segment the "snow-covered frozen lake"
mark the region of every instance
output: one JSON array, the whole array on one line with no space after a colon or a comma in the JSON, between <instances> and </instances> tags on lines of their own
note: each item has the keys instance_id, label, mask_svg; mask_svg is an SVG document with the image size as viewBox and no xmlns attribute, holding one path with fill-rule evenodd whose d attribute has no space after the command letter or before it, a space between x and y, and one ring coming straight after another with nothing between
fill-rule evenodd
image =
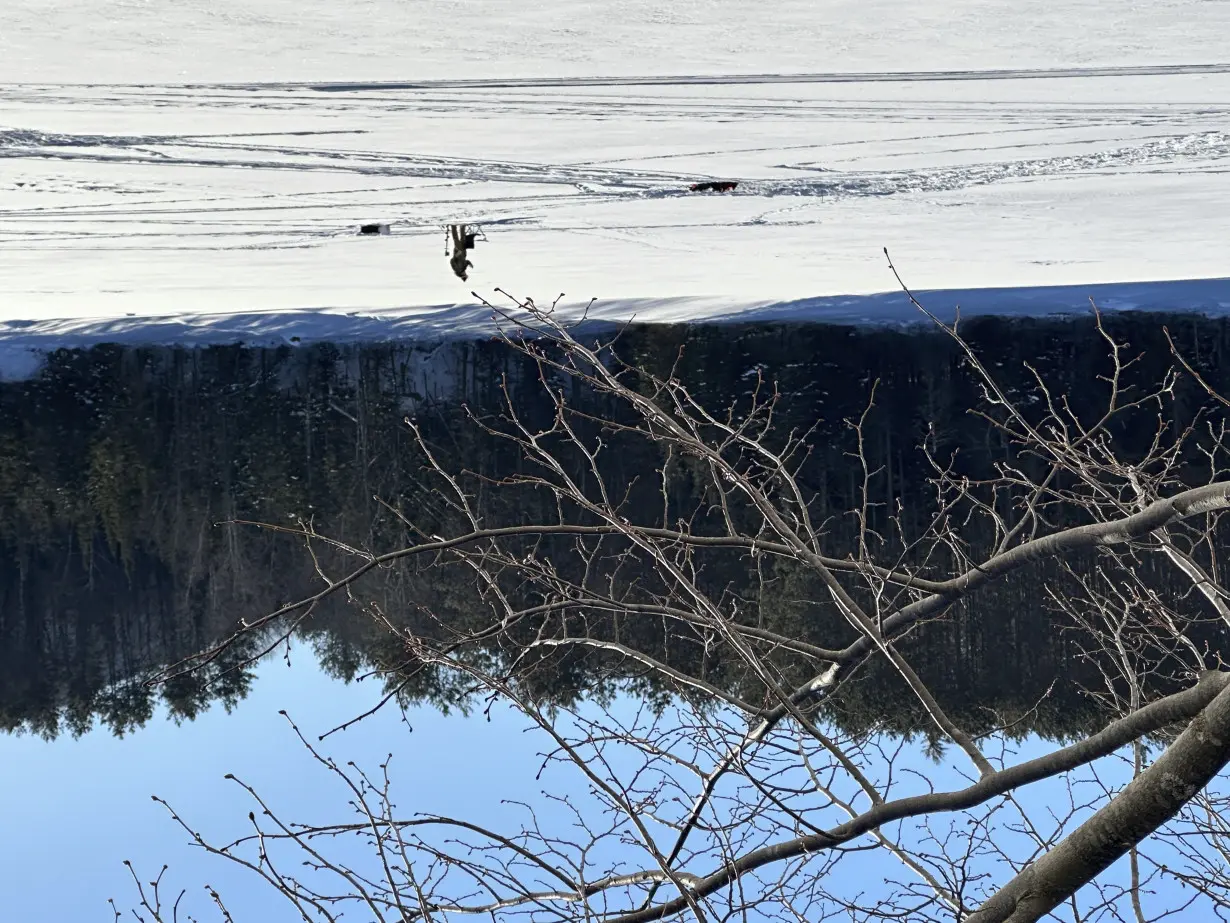
<instances>
[{"instance_id":1,"label":"snow-covered frozen lake","mask_svg":"<svg viewBox=\"0 0 1230 923\"><path fill-rule=\"evenodd\" d=\"M944 290L929 306L1041 311L1081 308L1091 295L1113 307L1230 307L1230 50L1230 2L1180 0L1131 6L1086 0L1019 9L983 3L783 2L772 8L746 2L556 4L538 13L514 2L304 3L43 2L15 0L0 31L0 339L9 344L117 339L462 332L487 323L470 290L598 302L607 316L670 320L744 313L881 320L903 312L896 288L882 251L886 246L911 287ZM445 224L477 223L483 230L467 283L452 276L444 250ZM710 177L739 180L734 193L693 195L687 185ZM390 235L358 237L358 224L390 222Z\"/></svg>"},{"instance_id":2,"label":"snow-covered frozen lake","mask_svg":"<svg viewBox=\"0 0 1230 923\"><path fill-rule=\"evenodd\" d=\"M482 332L491 322L470 293L503 289L575 307L597 297L600 316L667 321L721 317L896 321L914 316L885 264L884 247L930 308L1034 314L1088 307L1230 311L1230 0L1049 0L1045 3L891 0L553 0L4 0L0 13L0 380L38 369L37 349L94 343L431 337ZM195 726L154 725L120 745L97 733L75 746L8 737L4 765L15 767L0 858L18 887L5 896L12 919L87 919L122 880L118 860L132 856L144 872L170 857L184 881L199 881L177 830L149 811L151 789L222 823L230 813L218 794L222 771L263 773L310 810L326 802L268 730L276 707L314 709L322 731L370 704L371 690L333 687L320 671L284 670L233 719L216 710ZM521 730L443 728L420 716L411 767L439 772L418 784L432 810L447 810L451 797L519 797L516 791L467 774L498 750L500 782L514 777ZM483 228L468 282L453 277L443 250L445 226L458 221ZM43 405L21 417L10 446L19 457L35 431L53 448L67 423ZM732 194L689 195L688 184L713 177L740 181ZM358 237L360 222L389 222L390 235ZM86 498L56 509L90 511ZM144 476L124 461L125 479Z\"/></svg>"}]
</instances>

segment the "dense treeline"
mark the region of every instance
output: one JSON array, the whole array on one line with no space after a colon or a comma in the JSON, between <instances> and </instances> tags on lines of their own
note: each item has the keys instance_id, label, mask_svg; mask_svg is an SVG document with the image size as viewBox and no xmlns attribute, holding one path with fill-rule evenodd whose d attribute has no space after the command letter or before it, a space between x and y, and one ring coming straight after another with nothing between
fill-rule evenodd
<instances>
[{"instance_id":1,"label":"dense treeline","mask_svg":"<svg viewBox=\"0 0 1230 923\"><path fill-rule=\"evenodd\" d=\"M118 733L146 721L160 695L177 717L190 717L215 698L228 703L243 695L252 673L215 663L211 680L183 678L151 693L143 678L225 635L237 622L304 594L317 578L300 538L227 522L252 519L293 528L302 523L361 547L386 548L404 539L403 526L375 496L429 526L447 516L433 497L405 417L412 414L444 465L500 476L524 464L509 443L486 437L464 417L497 413L506 387L526 416L549 413L528 362L496 341L424 347L385 344L269 349L99 348L56 352L36 379L0 384L0 724L42 733L81 732L97 717ZM800 476L827 520L834 554L848 549L863 474L851 458L852 428L878 381L864 433L873 468L876 527L899 505L905 533L923 528L930 499L922 440L976 478L1005 458L1027 466L971 408L980 398L960 352L942 333L795 325L630 328L618 348L624 359L663 374L672 366L708 406L746 402L762 377L781 391L779 427L810 431L811 455ZM912 655L920 671L953 712L977 728L993 720L987 708L1019 716L1056 684L1028 726L1050 734L1072 733L1097 717L1080 684L1098 684L1095 668L1076 657L1080 644L1039 601L1038 581L1062 582L1057 570L1023 575L918 636ZM1097 413L1110 360L1089 322L985 319L966 323L964 334L1009 391L1029 402L1031 366L1084 413ZM807 575L780 563L754 572L714 562L713 583L750 616L826 646L848 632ZM1230 391L1230 322L1192 317L1121 315L1106 322L1141 358L1127 373L1142 386L1155 385L1171 362L1163 323L1210 384ZM472 590L455 572L407 565L366 584L362 591L404 620L435 611L457 628L478 617ZM305 628L331 671L344 678L375 665L397 682L404 654L356 610L339 605L320 611ZM917 719L905 690L882 669L871 668L832 706L849 725L911 728ZM613 636L755 696L754 682L685 638L663 638L649 625L623 620L584 629ZM536 695L563 700L601 690L626 669L592 656L547 658L527 679ZM662 463L652 443L629 441L610 454L608 477L623 484ZM489 522L532 520L540 496L494 491L483 498ZM1221 413L1202 390L1182 380L1166 413L1177 432L1199 412ZM1124 452L1144 452L1154 433L1158 411L1145 408L1115 432ZM430 673L410 679L404 693L447 704L460 694ZM685 465L676 468L671 485L681 509L697 502ZM325 567L346 567L345 556L325 552Z\"/></svg>"}]
</instances>

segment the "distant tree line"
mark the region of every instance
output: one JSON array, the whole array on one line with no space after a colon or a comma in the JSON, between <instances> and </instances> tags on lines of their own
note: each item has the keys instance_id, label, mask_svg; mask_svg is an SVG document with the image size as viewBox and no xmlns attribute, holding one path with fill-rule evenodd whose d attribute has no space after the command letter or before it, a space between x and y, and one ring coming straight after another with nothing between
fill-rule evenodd
<instances>
[{"instance_id":1,"label":"distant tree line","mask_svg":"<svg viewBox=\"0 0 1230 923\"><path fill-rule=\"evenodd\" d=\"M0 727L44 734L81 733L97 719L119 734L148 720L160 697L178 718L191 718L212 701L234 703L252 680L240 647L205 672L150 689L142 682L154 672L223 638L237 623L299 596L317 579L302 537L227 521L252 521L343 536L357 548L386 547L405 533L398 513L426 527L454 516L424 482L422 451L404 421L409 415L447 467L468 469L477 478L507 478L526 465L521 452L470 423L498 409L507 389L528 420L549 414L531 364L496 341L431 347L384 344L290 348L100 348L54 352L37 378L0 385ZM630 363L664 373L672 367L707 408L747 405L758 387L781 391L779 430L805 432L812 450L797 476L824 514L834 554L850 548L864 477L851 422L860 420L873 493L867 520L891 552L922 530L933 469L921 445L975 481L1007 463L1035 473L1039 460L1019 455L986 420L968 412L979 396L961 351L936 331L776 324L630 327L617 346ZM1066 569L1050 563L1013 577L979 601L979 619L958 605L935 627L902 647L948 710L974 730L995 720L986 709L1029 717L1019 728L1064 737L1099 721L1098 705L1080 690L1099 681L1072 626L1047 607L1039 588L1073 579ZM967 321L962 332L1016 400L1028 407L1037 373L1093 412L1097 398L1089 384L1113 372L1089 321L987 318ZM405 651L353 607L330 600L299 631L316 646L327 669L344 679L376 667L408 698L462 706L466 691L431 671L404 672ZM777 561L757 572L717 566L707 575L745 617L804 641L840 636L843 624L805 570ZM1215 389L1230 390L1230 322L1197 317L1126 314L1106 318L1106 326L1140 358L1124 372L1129 385L1154 386L1172 363L1165 325L1188 361ZM455 629L472 615L475 587L448 569L407 564L382 571L364 590L396 619L412 621L426 611L451 613ZM904 733L922 725L916 703L892 671L873 665L826 705L845 728L888 727ZM643 621L607 619L579 625L746 694L755 684L737 665L712 660L697 638L651 631ZM574 652L545 657L524 679L534 696L559 702L608 691L637 672L600 655ZM663 464L652 445L613 436L603 471L637 495L637 473ZM1207 393L1185 378L1175 382L1166 423L1178 432L1218 410ZM549 499L532 492L492 492L484 516L499 525L531 521ZM1156 406L1117 422L1114 436L1124 454L1147 452L1156 432ZM685 459L673 460L671 487L681 504L697 502L703 489ZM323 567L344 566L345 552L321 546ZM1200 640L1216 650L1225 640L1212 626ZM1203 462L1198 453L1182 460L1196 480ZM655 680L645 679L644 695L667 694ZM780 670L803 669L783 653ZM1153 578L1163 591L1170 576L1159 569ZM418 634L449 628L416 623ZM991 537L965 533L972 546Z\"/></svg>"}]
</instances>

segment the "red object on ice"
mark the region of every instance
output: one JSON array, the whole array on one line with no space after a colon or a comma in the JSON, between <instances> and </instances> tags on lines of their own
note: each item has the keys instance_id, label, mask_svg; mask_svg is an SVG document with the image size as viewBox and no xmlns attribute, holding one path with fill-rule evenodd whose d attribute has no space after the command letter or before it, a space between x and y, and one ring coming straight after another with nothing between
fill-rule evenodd
<instances>
[{"instance_id":1,"label":"red object on ice","mask_svg":"<svg viewBox=\"0 0 1230 923\"><path fill-rule=\"evenodd\" d=\"M738 184L736 181L706 181L693 184L688 188L692 191L697 192L727 192L736 188Z\"/></svg>"}]
</instances>

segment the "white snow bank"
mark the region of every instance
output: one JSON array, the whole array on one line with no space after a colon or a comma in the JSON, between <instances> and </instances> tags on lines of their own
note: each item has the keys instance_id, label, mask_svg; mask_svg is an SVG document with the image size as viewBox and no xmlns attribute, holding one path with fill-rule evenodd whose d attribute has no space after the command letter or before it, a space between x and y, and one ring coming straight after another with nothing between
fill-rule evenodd
<instances>
[{"instance_id":1,"label":"white snow bank","mask_svg":"<svg viewBox=\"0 0 1230 923\"><path fill-rule=\"evenodd\" d=\"M322 309L109 318L80 318L36 321L0 320L0 380L24 379L36 373L46 352L58 348L83 348L102 344L203 346L213 344L268 346L401 340L426 342L495 336L498 320L489 307L476 302L368 311ZM913 293L923 306L941 319L986 315L1028 317L1089 315L1092 301L1102 311L1193 312L1211 316L1230 315L1230 278L1014 288L924 290ZM706 298L623 299L589 304L564 300L558 305L559 317L569 322L587 321L602 326L631 322L664 323L812 322L861 325L905 325L928 322L901 290L862 295L826 296L780 301L736 303L728 299ZM493 294L491 303L503 307L512 303Z\"/></svg>"}]
</instances>

